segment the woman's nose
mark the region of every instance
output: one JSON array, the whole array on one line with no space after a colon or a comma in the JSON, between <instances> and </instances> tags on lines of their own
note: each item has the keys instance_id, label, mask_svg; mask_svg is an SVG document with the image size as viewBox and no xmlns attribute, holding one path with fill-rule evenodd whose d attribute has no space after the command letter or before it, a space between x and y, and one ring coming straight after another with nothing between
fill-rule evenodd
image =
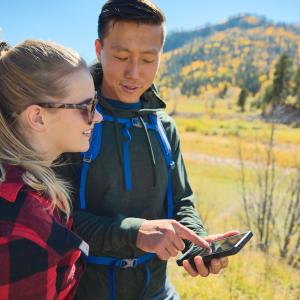
<instances>
[{"instance_id":1,"label":"woman's nose","mask_svg":"<svg viewBox=\"0 0 300 300\"><path fill-rule=\"evenodd\" d=\"M103 117L101 113L96 110L98 109L96 109L93 119L93 123L98 123L102 121L103 119Z\"/></svg>"}]
</instances>

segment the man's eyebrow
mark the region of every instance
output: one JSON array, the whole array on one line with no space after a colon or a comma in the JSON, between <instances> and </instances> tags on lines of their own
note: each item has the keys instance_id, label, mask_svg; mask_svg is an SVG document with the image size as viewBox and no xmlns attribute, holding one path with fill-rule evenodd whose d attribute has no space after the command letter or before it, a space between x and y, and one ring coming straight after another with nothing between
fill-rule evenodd
<instances>
[{"instance_id":1,"label":"man's eyebrow","mask_svg":"<svg viewBox=\"0 0 300 300\"><path fill-rule=\"evenodd\" d=\"M146 54L156 54L160 52L155 48L152 48L154 49L144 51L141 53Z\"/></svg>"},{"instance_id":2,"label":"man's eyebrow","mask_svg":"<svg viewBox=\"0 0 300 300\"><path fill-rule=\"evenodd\" d=\"M113 45L111 48L114 50L126 52L127 52L129 53L133 51L131 51L128 49L124 47L117 45ZM142 50L142 54L156 54L160 51L155 48L152 49L147 50L143 51Z\"/></svg>"},{"instance_id":3,"label":"man's eyebrow","mask_svg":"<svg viewBox=\"0 0 300 300\"><path fill-rule=\"evenodd\" d=\"M120 51L129 52L130 52L129 49L126 48L121 46L115 45L114 45L110 47L114 50Z\"/></svg>"}]
</instances>

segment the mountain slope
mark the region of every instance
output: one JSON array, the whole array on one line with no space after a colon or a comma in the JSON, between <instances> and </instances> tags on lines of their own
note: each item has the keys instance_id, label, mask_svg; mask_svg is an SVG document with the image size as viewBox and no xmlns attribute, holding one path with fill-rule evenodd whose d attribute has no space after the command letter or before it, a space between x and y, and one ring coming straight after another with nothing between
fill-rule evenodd
<instances>
[{"instance_id":1,"label":"mountain slope","mask_svg":"<svg viewBox=\"0 0 300 300\"><path fill-rule=\"evenodd\" d=\"M221 23L192 31L173 33L166 39L165 51L159 75L158 86L172 88L179 87L184 95L197 95L210 88L223 88L230 85L244 87L253 93L257 92L262 84L270 79L276 61L281 53L286 52L294 58L295 65L299 63L300 51L300 29L299 25L276 24L267 20L263 17L245 15L232 17Z\"/></svg>"}]
</instances>

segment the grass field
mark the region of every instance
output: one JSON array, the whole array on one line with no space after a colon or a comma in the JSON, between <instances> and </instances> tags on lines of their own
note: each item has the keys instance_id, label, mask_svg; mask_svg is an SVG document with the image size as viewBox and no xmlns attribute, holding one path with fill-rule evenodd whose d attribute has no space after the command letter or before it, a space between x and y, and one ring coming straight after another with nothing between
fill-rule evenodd
<instances>
[{"instance_id":1,"label":"grass field","mask_svg":"<svg viewBox=\"0 0 300 300\"><path fill-rule=\"evenodd\" d=\"M175 117L181 136L181 146L186 163L191 183L197 198L196 205L199 210L209 232L214 233L227 231L233 229L244 231L248 229L243 222L243 210L240 198L239 185L240 172L238 154L238 144L241 147L246 164L247 179L250 184L254 182L253 170L255 158L264 162L265 152L270 134L270 125L260 120L257 114L252 112L243 115L233 111L227 110L223 103L215 107L213 115L205 110L205 107L196 101L177 102L176 110L181 113ZM280 300L287 299L300 300L300 271L290 267L276 255L268 256L257 250L255 236L249 245L238 255L230 259L230 266L219 275L211 276L207 278L191 278L173 262L169 264L169 276L179 292L182 299L190 300L196 299L219 300L269 299ZM298 155L300 148L300 129L290 127L283 125L276 125L275 138L275 153L277 166L284 171L295 167L298 163Z\"/></svg>"}]
</instances>

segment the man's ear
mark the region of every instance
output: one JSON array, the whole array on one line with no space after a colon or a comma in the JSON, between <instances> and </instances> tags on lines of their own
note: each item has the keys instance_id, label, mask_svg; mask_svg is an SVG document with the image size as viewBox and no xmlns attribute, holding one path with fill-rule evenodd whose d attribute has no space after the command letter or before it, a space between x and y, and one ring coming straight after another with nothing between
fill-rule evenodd
<instances>
[{"instance_id":1,"label":"man's ear","mask_svg":"<svg viewBox=\"0 0 300 300\"><path fill-rule=\"evenodd\" d=\"M37 131L42 132L46 130L45 110L39 106L37 105L30 105L23 111L21 115L23 115L23 120L29 128L30 128Z\"/></svg>"},{"instance_id":2,"label":"man's ear","mask_svg":"<svg viewBox=\"0 0 300 300\"><path fill-rule=\"evenodd\" d=\"M95 42L95 49L98 61L100 62L102 48L102 44L100 39L96 39Z\"/></svg>"}]
</instances>

